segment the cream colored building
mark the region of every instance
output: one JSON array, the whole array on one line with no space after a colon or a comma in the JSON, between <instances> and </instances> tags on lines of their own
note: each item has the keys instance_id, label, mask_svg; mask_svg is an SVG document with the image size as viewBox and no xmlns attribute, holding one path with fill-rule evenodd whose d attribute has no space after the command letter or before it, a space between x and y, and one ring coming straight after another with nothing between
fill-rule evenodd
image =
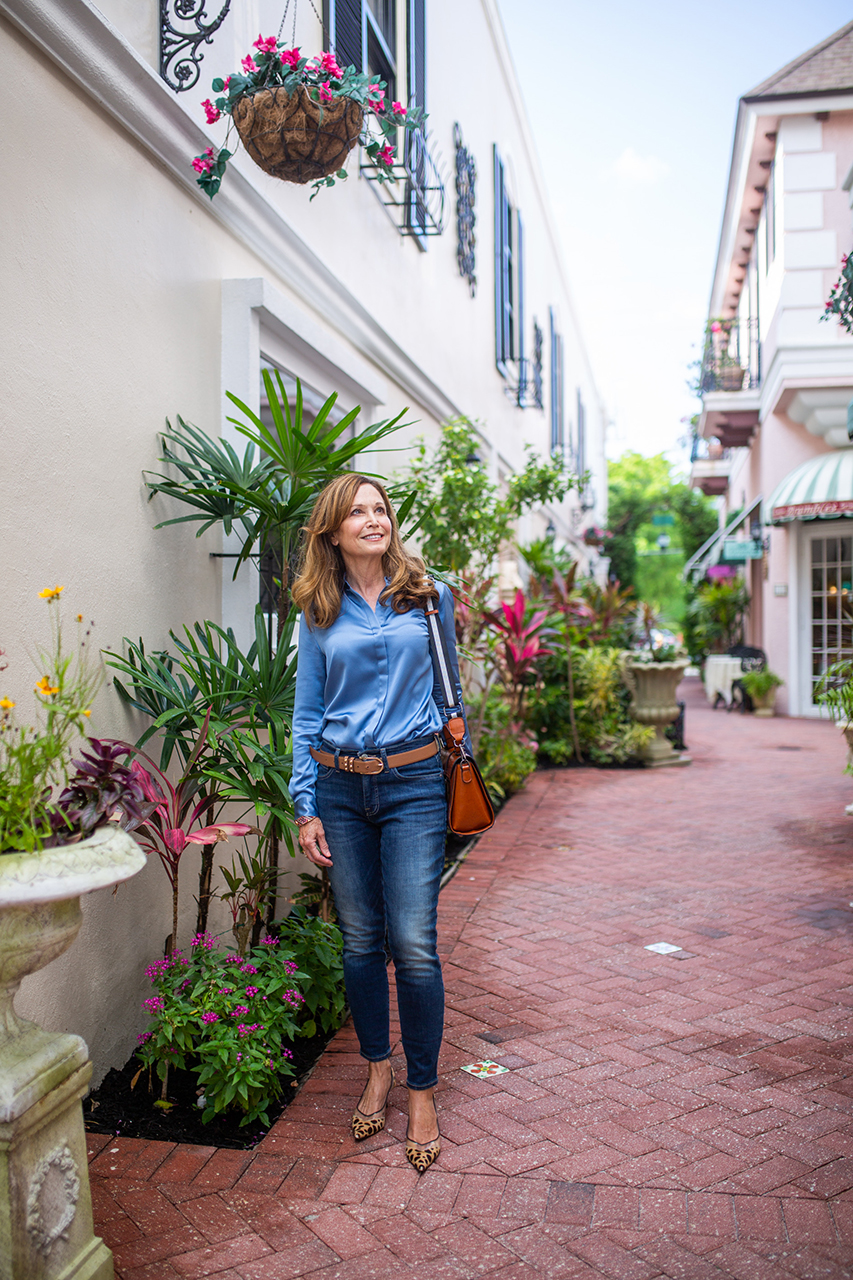
<instances>
[{"instance_id":1,"label":"cream colored building","mask_svg":"<svg viewBox=\"0 0 853 1280\"><path fill-rule=\"evenodd\" d=\"M777 709L799 717L827 714L814 699L815 685L828 664L853 653L853 451L848 433L853 397L853 339L835 320L824 322L825 303L853 241L853 23L848 24L741 98L708 318L722 326L705 358L700 433L708 443L693 460L692 483L722 498L721 535L695 557L694 575L722 557L727 542L740 543L729 551L755 556L742 564L752 598L746 640L766 651L770 667L786 681L777 698Z\"/></svg>"},{"instance_id":2,"label":"cream colored building","mask_svg":"<svg viewBox=\"0 0 853 1280\"><path fill-rule=\"evenodd\" d=\"M585 526L606 524L604 413L586 357L525 112L494 0L393 0L372 7L355 0L327 4L326 19L344 42L346 22L357 19L368 58L392 60L397 98L423 100L429 115L427 144L435 175L424 226L406 227L351 155L348 180L309 203L309 189L277 182L239 152L213 204L196 186L190 159L225 136L222 124L207 128L200 105L214 77L236 69L258 35L278 32L283 5L262 0L236 0L202 55L195 87L177 92L161 75L159 3L151 0L0 0L3 141L2 344L3 385L0 644L9 659L3 689L28 710L32 677L28 654L47 628L40 588L61 582L66 613L94 618L99 645L118 649L124 636L163 648L170 632L200 619L220 620L246 640L258 594L258 573L247 567L232 583L228 547L214 531L197 540L191 526L153 527L177 511L160 498L149 502L142 472L158 468L158 430L177 413L213 434L228 434L226 390L259 407L264 363L301 379L315 400L338 390L342 406L362 405L363 422L389 418L408 406L409 438L436 438L441 421L463 413L480 423L485 455L497 479L522 466L526 443L543 455L556 448L592 473L585 495L528 517L523 537L554 535L599 573L580 537ZM169 918L168 887L160 866L152 865L128 885L88 901L84 931L72 950L45 974L26 980L20 1003L51 1027L80 1031L90 1044L98 1073L124 1062L142 1025L143 966L161 953ZM462 275L458 259L457 138L476 166L474 280ZM140 731L108 687L95 704L94 733L135 739ZM297 41L306 53L322 50L321 23L306 0L298 11ZM196 867L185 857L182 942L192 929ZM497 267L496 212L510 231L516 256ZM495 325L502 287L510 334ZM406 458L384 455L391 470ZM523 229L523 278L517 249ZM165 68L175 86L176 59Z\"/></svg>"}]
</instances>

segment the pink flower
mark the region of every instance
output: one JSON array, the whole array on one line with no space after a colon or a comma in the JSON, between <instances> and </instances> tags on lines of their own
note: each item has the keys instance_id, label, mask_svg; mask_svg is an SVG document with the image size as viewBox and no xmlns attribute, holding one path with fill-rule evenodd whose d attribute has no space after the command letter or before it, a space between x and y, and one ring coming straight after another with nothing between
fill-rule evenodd
<instances>
[{"instance_id":1,"label":"pink flower","mask_svg":"<svg viewBox=\"0 0 853 1280\"><path fill-rule=\"evenodd\" d=\"M403 118L407 115L407 110L400 102L396 101L392 105L392 110L395 116Z\"/></svg>"},{"instance_id":2,"label":"pink flower","mask_svg":"<svg viewBox=\"0 0 853 1280\"><path fill-rule=\"evenodd\" d=\"M137 1045L140 1046L144 1044L151 1038L152 1032L148 1031L138 1035L137 1040Z\"/></svg>"},{"instance_id":3,"label":"pink flower","mask_svg":"<svg viewBox=\"0 0 853 1280\"><path fill-rule=\"evenodd\" d=\"M153 1014L158 1012L164 1009L165 1005L164 999L160 996L152 997L143 1002L143 1007Z\"/></svg>"},{"instance_id":4,"label":"pink flower","mask_svg":"<svg viewBox=\"0 0 853 1280\"><path fill-rule=\"evenodd\" d=\"M334 78L339 79L343 77L343 70L339 65L335 57L332 53L328 52L323 54L319 64L321 70L327 73Z\"/></svg>"},{"instance_id":5,"label":"pink flower","mask_svg":"<svg viewBox=\"0 0 853 1280\"><path fill-rule=\"evenodd\" d=\"M248 1006L238 1005L232 1012L232 1016L241 1016L244 1014L248 1013Z\"/></svg>"},{"instance_id":6,"label":"pink flower","mask_svg":"<svg viewBox=\"0 0 853 1280\"><path fill-rule=\"evenodd\" d=\"M211 124L216 123L221 117L221 112L208 100L203 100L202 105L206 113L206 123Z\"/></svg>"},{"instance_id":7,"label":"pink flower","mask_svg":"<svg viewBox=\"0 0 853 1280\"><path fill-rule=\"evenodd\" d=\"M212 1011L203 1012L201 1019L203 1023L209 1024L218 1021L219 1015Z\"/></svg>"},{"instance_id":8,"label":"pink flower","mask_svg":"<svg viewBox=\"0 0 853 1280\"><path fill-rule=\"evenodd\" d=\"M223 92L228 90L230 84L231 76L229 75L227 79L223 83Z\"/></svg>"},{"instance_id":9,"label":"pink flower","mask_svg":"<svg viewBox=\"0 0 853 1280\"><path fill-rule=\"evenodd\" d=\"M710 328L710 332L714 333L718 333L722 331L722 325L716 321L711 324Z\"/></svg>"},{"instance_id":10,"label":"pink flower","mask_svg":"<svg viewBox=\"0 0 853 1280\"><path fill-rule=\"evenodd\" d=\"M283 966L286 973L291 974L297 971L298 965L293 961L286 961Z\"/></svg>"},{"instance_id":11,"label":"pink flower","mask_svg":"<svg viewBox=\"0 0 853 1280\"><path fill-rule=\"evenodd\" d=\"M255 72L259 69L255 63L251 55L247 55L242 61L241 65L245 73L248 74Z\"/></svg>"},{"instance_id":12,"label":"pink flower","mask_svg":"<svg viewBox=\"0 0 853 1280\"><path fill-rule=\"evenodd\" d=\"M276 37L272 36L264 38L259 34L258 38L252 45L262 53L274 53L276 50L277 42Z\"/></svg>"},{"instance_id":13,"label":"pink flower","mask_svg":"<svg viewBox=\"0 0 853 1280\"><path fill-rule=\"evenodd\" d=\"M244 964L240 966L242 972L248 974L257 974L258 970L255 966L248 964Z\"/></svg>"},{"instance_id":14,"label":"pink flower","mask_svg":"<svg viewBox=\"0 0 853 1280\"><path fill-rule=\"evenodd\" d=\"M388 167L392 167L394 160L394 149L389 143L378 152L377 159Z\"/></svg>"},{"instance_id":15,"label":"pink flower","mask_svg":"<svg viewBox=\"0 0 853 1280\"><path fill-rule=\"evenodd\" d=\"M279 945L279 939L275 937L269 935L262 940L262 945L273 946Z\"/></svg>"},{"instance_id":16,"label":"pink flower","mask_svg":"<svg viewBox=\"0 0 853 1280\"><path fill-rule=\"evenodd\" d=\"M218 994L229 994L233 993L233 988L228 987L224 987L218 990Z\"/></svg>"},{"instance_id":17,"label":"pink flower","mask_svg":"<svg viewBox=\"0 0 853 1280\"><path fill-rule=\"evenodd\" d=\"M259 988L250 985L246 987L246 997L251 998L258 993Z\"/></svg>"},{"instance_id":18,"label":"pink flower","mask_svg":"<svg viewBox=\"0 0 853 1280\"><path fill-rule=\"evenodd\" d=\"M322 102L330 102L333 96L328 81L324 81L319 87L319 97Z\"/></svg>"},{"instance_id":19,"label":"pink flower","mask_svg":"<svg viewBox=\"0 0 853 1280\"><path fill-rule=\"evenodd\" d=\"M384 104L385 90L381 88L379 84L369 84L369 95L375 98L380 105Z\"/></svg>"},{"instance_id":20,"label":"pink flower","mask_svg":"<svg viewBox=\"0 0 853 1280\"><path fill-rule=\"evenodd\" d=\"M298 65L300 60L300 50L296 48L282 52L280 57L282 65L290 66L294 70L298 69Z\"/></svg>"},{"instance_id":21,"label":"pink flower","mask_svg":"<svg viewBox=\"0 0 853 1280\"><path fill-rule=\"evenodd\" d=\"M297 1007L304 1002L304 998L299 992L294 989L288 989L283 996L283 1000L293 1007Z\"/></svg>"}]
</instances>

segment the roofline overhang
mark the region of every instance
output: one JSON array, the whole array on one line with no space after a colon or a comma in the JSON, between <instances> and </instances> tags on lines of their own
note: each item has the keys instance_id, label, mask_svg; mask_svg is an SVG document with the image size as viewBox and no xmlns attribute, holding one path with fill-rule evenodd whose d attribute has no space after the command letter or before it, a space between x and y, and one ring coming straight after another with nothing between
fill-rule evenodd
<instances>
[{"instance_id":1,"label":"roofline overhang","mask_svg":"<svg viewBox=\"0 0 853 1280\"><path fill-rule=\"evenodd\" d=\"M734 129L730 167L709 302L709 317L724 314L730 272L739 236L739 223L760 121L764 120L768 127L764 132L775 132L780 118L787 115L801 115L826 109L827 101L831 99L835 110L853 109L853 90L832 90L775 96L743 97L739 100Z\"/></svg>"}]
</instances>

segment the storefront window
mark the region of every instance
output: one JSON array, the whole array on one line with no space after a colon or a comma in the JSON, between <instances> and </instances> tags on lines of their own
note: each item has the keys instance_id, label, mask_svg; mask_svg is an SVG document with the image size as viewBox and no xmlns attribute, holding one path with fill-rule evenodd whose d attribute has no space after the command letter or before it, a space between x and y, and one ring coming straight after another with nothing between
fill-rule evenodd
<instances>
[{"instance_id":1,"label":"storefront window","mask_svg":"<svg viewBox=\"0 0 853 1280\"><path fill-rule=\"evenodd\" d=\"M853 539L849 535L811 538L811 658L812 702L816 684L828 667L843 658L853 658Z\"/></svg>"}]
</instances>

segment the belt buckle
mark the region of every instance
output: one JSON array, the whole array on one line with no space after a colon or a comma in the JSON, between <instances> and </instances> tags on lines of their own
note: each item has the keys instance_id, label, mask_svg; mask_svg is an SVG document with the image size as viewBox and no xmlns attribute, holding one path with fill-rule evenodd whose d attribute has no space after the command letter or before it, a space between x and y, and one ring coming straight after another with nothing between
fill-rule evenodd
<instances>
[{"instance_id":1,"label":"belt buckle","mask_svg":"<svg viewBox=\"0 0 853 1280\"><path fill-rule=\"evenodd\" d=\"M360 752L358 757L362 762L364 766L363 772L369 776L376 775L384 771L384 764L380 756L370 755L364 752Z\"/></svg>"}]
</instances>

